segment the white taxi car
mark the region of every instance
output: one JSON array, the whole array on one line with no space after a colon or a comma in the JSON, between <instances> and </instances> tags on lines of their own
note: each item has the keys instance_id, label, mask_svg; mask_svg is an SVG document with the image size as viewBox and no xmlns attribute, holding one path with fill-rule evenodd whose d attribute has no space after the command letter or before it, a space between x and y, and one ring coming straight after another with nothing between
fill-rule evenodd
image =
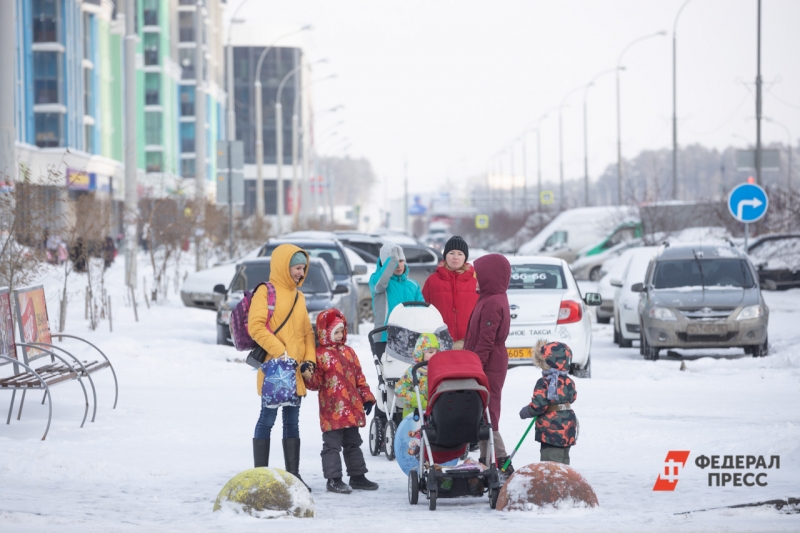
<instances>
[{"instance_id":1,"label":"white taxi car","mask_svg":"<svg viewBox=\"0 0 800 533\"><path fill-rule=\"evenodd\" d=\"M511 313L510 331L506 343L509 355L509 365L532 364L533 347L540 339L550 342L563 342L571 348L574 358L569 372L578 377L591 377L591 360L592 330L587 305L601 305L601 296L596 293L587 293L583 298L567 263L559 258L539 256L517 256L508 258L512 269L511 281L507 292Z\"/></svg>"}]
</instances>

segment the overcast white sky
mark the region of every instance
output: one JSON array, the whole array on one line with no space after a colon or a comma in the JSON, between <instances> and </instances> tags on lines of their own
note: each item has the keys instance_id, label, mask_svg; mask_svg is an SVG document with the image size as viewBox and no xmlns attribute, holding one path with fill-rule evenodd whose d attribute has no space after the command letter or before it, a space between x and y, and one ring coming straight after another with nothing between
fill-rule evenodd
<instances>
[{"instance_id":1,"label":"overcast white sky","mask_svg":"<svg viewBox=\"0 0 800 533\"><path fill-rule=\"evenodd\" d=\"M668 35L647 40L631 47L621 63L627 68L621 75L623 156L632 157L643 149L671 147L672 85L672 25L683 0L249 0L238 15L269 39L286 27L313 24L308 52L312 60L326 56L330 63L316 68L319 77L335 72L339 78L314 87L314 102L317 110L344 103L342 134L352 141L351 155L369 158L379 178L395 182L403 176L403 161L408 160L411 192L440 190L449 174L453 181L487 171L490 160L546 111L560 104L567 93L615 65L623 48L638 37L666 29ZM678 23L678 111L680 144L697 143L717 148L755 143L756 0L690 0ZM764 115L786 124L795 139L800 138L800 0L762 0L762 74L764 81ZM594 180L607 165L616 161L616 118L614 74L602 77L588 93L590 175ZM572 95L563 113L565 177L572 179L583 176L582 90ZM558 112L552 112L542 123L542 166L544 179L558 179ZM764 121L762 133L765 142L788 140L784 129ZM528 135L528 177L535 181L535 135ZM338 119L328 116L317 123L318 132L327 132ZM517 174L521 174L521 147L517 144L515 160ZM508 173L509 157L503 163Z\"/></svg>"}]
</instances>

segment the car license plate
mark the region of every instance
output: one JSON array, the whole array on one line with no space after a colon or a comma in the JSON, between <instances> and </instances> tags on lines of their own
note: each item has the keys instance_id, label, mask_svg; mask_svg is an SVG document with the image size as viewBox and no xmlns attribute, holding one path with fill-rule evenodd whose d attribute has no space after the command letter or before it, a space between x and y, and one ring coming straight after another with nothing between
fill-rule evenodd
<instances>
[{"instance_id":1,"label":"car license plate","mask_svg":"<svg viewBox=\"0 0 800 533\"><path fill-rule=\"evenodd\" d=\"M721 335L727 333L727 325L724 323L707 323L705 324L689 324L687 327L687 333L692 334Z\"/></svg>"},{"instance_id":2,"label":"car license plate","mask_svg":"<svg viewBox=\"0 0 800 533\"><path fill-rule=\"evenodd\" d=\"M532 348L508 348L507 350L510 358L514 359L527 358L532 358Z\"/></svg>"}]
</instances>

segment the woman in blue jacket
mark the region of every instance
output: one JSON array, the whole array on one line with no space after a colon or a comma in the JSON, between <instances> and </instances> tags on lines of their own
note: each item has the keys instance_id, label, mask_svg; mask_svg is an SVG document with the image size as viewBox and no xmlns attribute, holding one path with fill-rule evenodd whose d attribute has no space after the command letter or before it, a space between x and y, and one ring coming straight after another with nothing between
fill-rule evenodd
<instances>
[{"instance_id":1,"label":"woman in blue jacket","mask_svg":"<svg viewBox=\"0 0 800 533\"><path fill-rule=\"evenodd\" d=\"M402 247L392 243L387 243L381 249L376 271L371 275L369 283L372 298L375 328L386 325L391 311L400 303L412 301L424 301L420 286L413 280L408 278L408 269Z\"/></svg>"}]
</instances>

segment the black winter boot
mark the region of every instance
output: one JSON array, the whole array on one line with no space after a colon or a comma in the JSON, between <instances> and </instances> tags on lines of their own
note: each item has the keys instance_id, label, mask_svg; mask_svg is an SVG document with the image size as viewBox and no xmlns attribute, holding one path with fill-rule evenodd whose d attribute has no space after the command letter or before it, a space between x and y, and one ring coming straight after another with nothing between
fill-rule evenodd
<instances>
[{"instance_id":1,"label":"black winter boot","mask_svg":"<svg viewBox=\"0 0 800 533\"><path fill-rule=\"evenodd\" d=\"M254 467L265 467L269 466L270 439L259 439L253 438L253 445Z\"/></svg>"},{"instance_id":2,"label":"black winter boot","mask_svg":"<svg viewBox=\"0 0 800 533\"><path fill-rule=\"evenodd\" d=\"M332 478L328 480L326 486L327 491L336 493L345 494L349 494L352 492L352 488L346 484L342 482L342 478Z\"/></svg>"},{"instance_id":3,"label":"black winter boot","mask_svg":"<svg viewBox=\"0 0 800 533\"><path fill-rule=\"evenodd\" d=\"M351 476L349 480L349 484L352 489L361 490L377 490L380 486L376 483L368 480L362 473L361 475Z\"/></svg>"},{"instance_id":4,"label":"black winter boot","mask_svg":"<svg viewBox=\"0 0 800 533\"><path fill-rule=\"evenodd\" d=\"M292 474L302 482L311 493L312 489L306 484L299 474L300 439L301 438L289 438L282 441L283 447L286 471Z\"/></svg>"}]
</instances>

